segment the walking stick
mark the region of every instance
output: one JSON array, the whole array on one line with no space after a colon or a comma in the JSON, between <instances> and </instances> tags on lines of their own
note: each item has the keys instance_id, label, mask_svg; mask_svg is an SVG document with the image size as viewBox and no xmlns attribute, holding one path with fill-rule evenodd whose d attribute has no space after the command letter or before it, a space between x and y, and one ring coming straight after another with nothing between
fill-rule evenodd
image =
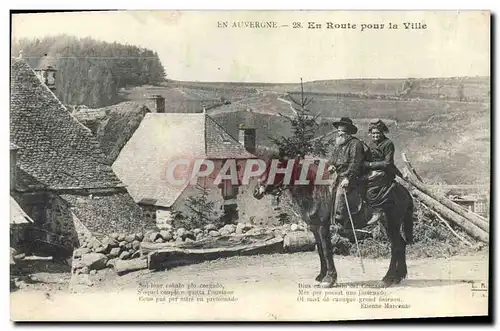
<instances>
[{"instance_id":1,"label":"walking stick","mask_svg":"<svg viewBox=\"0 0 500 331\"><path fill-rule=\"evenodd\" d=\"M355 230L354 223L351 214L348 201L346 192L345 188L343 188L344 198L345 198L346 206L351 224L352 226L353 233L355 240L356 245L357 247L358 255L360 259L362 270L363 273L365 273L365 270L362 257L361 254L358 242L357 237Z\"/></svg>"}]
</instances>

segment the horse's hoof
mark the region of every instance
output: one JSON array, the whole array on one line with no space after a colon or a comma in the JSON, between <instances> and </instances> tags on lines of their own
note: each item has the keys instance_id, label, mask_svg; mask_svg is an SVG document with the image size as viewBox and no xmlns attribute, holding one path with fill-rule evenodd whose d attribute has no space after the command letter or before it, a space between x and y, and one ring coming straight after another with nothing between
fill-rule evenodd
<instances>
[{"instance_id":1,"label":"horse's hoof","mask_svg":"<svg viewBox=\"0 0 500 331\"><path fill-rule=\"evenodd\" d=\"M326 273L321 273L317 275L315 279L317 282L321 282L324 277L325 277Z\"/></svg>"},{"instance_id":2,"label":"horse's hoof","mask_svg":"<svg viewBox=\"0 0 500 331\"><path fill-rule=\"evenodd\" d=\"M399 277L389 276L385 276L382 280L383 284L387 287L392 286L390 285L398 284L400 283L402 279Z\"/></svg>"},{"instance_id":3,"label":"horse's hoof","mask_svg":"<svg viewBox=\"0 0 500 331\"><path fill-rule=\"evenodd\" d=\"M320 288L332 288L334 284L335 283L325 282L321 282L319 285Z\"/></svg>"},{"instance_id":4,"label":"horse's hoof","mask_svg":"<svg viewBox=\"0 0 500 331\"><path fill-rule=\"evenodd\" d=\"M324 277L323 278L319 286L323 288L331 288L336 283L337 279L337 273L332 273L334 274L328 274Z\"/></svg>"}]
</instances>

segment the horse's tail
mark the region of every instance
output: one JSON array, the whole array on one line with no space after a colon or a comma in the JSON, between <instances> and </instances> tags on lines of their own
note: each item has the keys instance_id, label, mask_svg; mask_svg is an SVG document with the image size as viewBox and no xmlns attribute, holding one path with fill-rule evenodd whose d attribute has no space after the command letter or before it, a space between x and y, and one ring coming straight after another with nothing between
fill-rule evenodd
<instances>
[{"instance_id":1,"label":"horse's tail","mask_svg":"<svg viewBox=\"0 0 500 331\"><path fill-rule=\"evenodd\" d=\"M403 232L405 241L407 245L411 245L413 242L413 216L414 206L413 199L410 193L408 191L407 193L408 199L408 203L407 208L403 217Z\"/></svg>"}]
</instances>

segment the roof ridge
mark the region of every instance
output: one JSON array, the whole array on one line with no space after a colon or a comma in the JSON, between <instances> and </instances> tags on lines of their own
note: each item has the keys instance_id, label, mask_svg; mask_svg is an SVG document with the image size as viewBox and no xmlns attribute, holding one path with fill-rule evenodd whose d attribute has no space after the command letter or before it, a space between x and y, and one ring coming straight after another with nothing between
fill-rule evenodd
<instances>
[{"instance_id":1,"label":"roof ridge","mask_svg":"<svg viewBox=\"0 0 500 331\"><path fill-rule=\"evenodd\" d=\"M40 81L40 85L47 90L61 107L68 112L68 113L72 119L74 121L83 128L91 134L91 130L81 123L68 109L55 94L47 85ZM37 80L39 80L34 70L27 62L20 59L19 62L22 62L28 67L32 74L36 76ZM103 152L99 149L103 157L105 156Z\"/></svg>"},{"instance_id":2,"label":"roof ridge","mask_svg":"<svg viewBox=\"0 0 500 331\"><path fill-rule=\"evenodd\" d=\"M245 147L234 137L223 127L214 119L207 114L206 113L206 117L207 117L217 126L225 133L237 143L243 147Z\"/></svg>"}]
</instances>

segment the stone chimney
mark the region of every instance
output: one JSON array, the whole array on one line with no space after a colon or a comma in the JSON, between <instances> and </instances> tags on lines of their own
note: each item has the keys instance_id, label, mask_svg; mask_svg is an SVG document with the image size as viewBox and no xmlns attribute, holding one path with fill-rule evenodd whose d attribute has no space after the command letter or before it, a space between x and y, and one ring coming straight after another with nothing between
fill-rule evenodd
<instances>
[{"instance_id":1,"label":"stone chimney","mask_svg":"<svg viewBox=\"0 0 500 331\"><path fill-rule=\"evenodd\" d=\"M16 185L17 175L16 177L17 159L17 152L20 148L18 146L12 143L10 143L10 189L11 191L15 189Z\"/></svg>"},{"instance_id":2,"label":"stone chimney","mask_svg":"<svg viewBox=\"0 0 500 331\"><path fill-rule=\"evenodd\" d=\"M56 73L57 71L53 66L49 65L43 65L36 69L35 68L35 72L40 81L43 83L54 93L56 92Z\"/></svg>"},{"instance_id":3,"label":"stone chimney","mask_svg":"<svg viewBox=\"0 0 500 331\"><path fill-rule=\"evenodd\" d=\"M161 95L157 94L153 94L150 99L155 101L155 109L152 110L153 112L158 113L165 113L165 98Z\"/></svg>"},{"instance_id":4,"label":"stone chimney","mask_svg":"<svg viewBox=\"0 0 500 331\"><path fill-rule=\"evenodd\" d=\"M253 154L255 153L256 149L256 129L254 128L247 127L243 125L240 125L238 134L239 138L239 143L243 145L247 151Z\"/></svg>"}]
</instances>

